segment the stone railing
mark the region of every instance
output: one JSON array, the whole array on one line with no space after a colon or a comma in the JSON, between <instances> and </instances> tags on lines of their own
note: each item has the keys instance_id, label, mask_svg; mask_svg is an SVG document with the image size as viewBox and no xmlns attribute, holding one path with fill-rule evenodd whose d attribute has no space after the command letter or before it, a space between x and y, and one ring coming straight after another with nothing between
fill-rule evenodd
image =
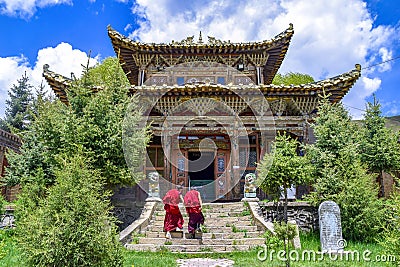
<instances>
[{"instance_id":1,"label":"stone railing","mask_svg":"<svg viewBox=\"0 0 400 267\"><path fill-rule=\"evenodd\" d=\"M158 202L154 201L146 201L146 202L142 210L140 217L127 227L123 230L120 232L119 241L124 245L131 242L132 237L132 233L137 233L144 229L148 226L155 209Z\"/></svg>"},{"instance_id":2,"label":"stone railing","mask_svg":"<svg viewBox=\"0 0 400 267\"><path fill-rule=\"evenodd\" d=\"M318 213L318 209L312 206L306 202L288 202L288 221L295 221L299 228L303 231L307 231L307 232L320 229L319 228ZM278 221L283 219L283 202L259 202L260 207L263 217L266 222L271 222Z\"/></svg>"}]
</instances>

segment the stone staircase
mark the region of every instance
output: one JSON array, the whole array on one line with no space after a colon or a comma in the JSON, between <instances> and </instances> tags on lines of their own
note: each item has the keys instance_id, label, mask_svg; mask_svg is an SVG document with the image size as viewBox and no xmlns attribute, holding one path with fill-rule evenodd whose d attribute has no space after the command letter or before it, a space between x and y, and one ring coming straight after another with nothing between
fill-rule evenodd
<instances>
[{"instance_id":1,"label":"stone staircase","mask_svg":"<svg viewBox=\"0 0 400 267\"><path fill-rule=\"evenodd\" d=\"M157 203L154 211L149 222L148 226L131 235L131 242L125 245L129 250L144 251L151 251L168 250L174 252L196 253L217 252L225 252L249 250L254 247L260 246L265 243L265 238L262 237L264 232L260 227L253 224L253 218L247 205L242 202L237 202L233 203L212 203L203 205L203 213L205 217L205 222L202 233L196 234L194 239L188 238L187 227L188 217L184 207L180 205L180 209L185 221L183 232L171 232L172 238L167 240L163 231L163 225L165 212L162 203Z\"/></svg>"}]
</instances>

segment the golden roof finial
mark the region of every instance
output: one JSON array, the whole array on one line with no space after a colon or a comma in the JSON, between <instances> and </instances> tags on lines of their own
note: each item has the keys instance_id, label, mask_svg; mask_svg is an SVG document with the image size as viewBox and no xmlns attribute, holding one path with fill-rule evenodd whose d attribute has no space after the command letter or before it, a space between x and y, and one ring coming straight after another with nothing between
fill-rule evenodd
<instances>
[{"instance_id":1,"label":"golden roof finial","mask_svg":"<svg viewBox=\"0 0 400 267\"><path fill-rule=\"evenodd\" d=\"M202 38L202 34L200 30L199 39L198 43L201 44L203 43Z\"/></svg>"}]
</instances>

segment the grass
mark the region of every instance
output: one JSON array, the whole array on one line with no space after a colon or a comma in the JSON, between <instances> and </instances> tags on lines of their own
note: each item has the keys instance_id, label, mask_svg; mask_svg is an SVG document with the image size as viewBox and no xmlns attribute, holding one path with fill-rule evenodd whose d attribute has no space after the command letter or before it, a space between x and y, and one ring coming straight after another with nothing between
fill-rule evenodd
<instances>
[{"instance_id":1,"label":"grass","mask_svg":"<svg viewBox=\"0 0 400 267\"><path fill-rule=\"evenodd\" d=\"M272 262L268 259L265 261L260 261L257 256L260 250L264 250L260 248L249 251L240 251L228 253L190 254L163 252L152 253L146 252L126 252L125 257L125 266L131 267L133 263L134 267L147 266L166 266L176 266L176 260L178 259L199 258L204 257L216 259L221 258L225 258L233 260L235 263L234 267L257 266L265 266L284 267L286 263L277 260L276 253ZM388 263L366 262L361 260L360 262L354 261L338 260L331 260L326 255L323 261L318 261L318 256L315 261L305 261L291 262L292 267L361 267L366 267L395 266ZM382 247L376 244L368 244L349 242L347 249L352 251L357 250L361 252L368 250L372 251L370 257L372 259L377 255L384 254ZM315 234L302 234L301 237L303 249L297 252L301 255L305 249L319 251L319 237ZM280 250L282 248L276 248L276 250ZM360 257L362 258L362 253Z\"/></svg>"},{"instance_id":2,"label":"grass","mask_svg":"<svg viewBox=\"0 0 400 267\"><path fill-rule=\"evenodd\" d=\"M15 240L15 235L13 230L1 230L0 233L0 266L24 266L23 261L24 263L23 258L19 249L18 250L18 245L16 241Z\"/></svg>"},{"instance_id":3,"label":"grass","mask_svg":"<svg viewBox=\"0 0 400 267\"><path fill-rule=\"evenodd\" d=\"M200 227L202 233L208 233L208 229L207 228L205 225L201 224Z\"/></svg>"},{"instance_id":4,"label":"grass","mask_svg":"<svg viewBox=\"0 0 400 267\"><path fill-rule=\"evenodd\" d=\"M233 223L231 226L233 234L234 233L242 232L247 233L247 230L245 229L238 229Z\"/></svg>"},{"instance_id":5,"label":"grass","mask_svg":"<svg viewBox=\"0 0 400 267\"><path fill-rule=\"evenodd\" d=\"M139 244L139 241L140 237L145 237L145 234L135 233L132 234L132 239L131 243L134 244Z\"/></svg>"},{"instance_id":6,"label":"grass","mask_svg":"<svg viewBox=\"0 0 400 267\"><path fill-rule=\"evenodd\" d=\"M166 248L162 249L158 252L137 252L124 250L124 267L150 267L163 267L176 266L176 259L184 259L204 257L216 259L221 258L232 259L235 263L234 267L257 266L285 266L285 263L277 260L277 255L275 252L273 261L260 261L257 256L260 251L263 252L263 248L262 247L249 251L239 251L228 253L185 254L183 253L174 253L168 252ZM10 266L14 267L25 266L23 263L23 258L13 235L12 231L8 232L0 232L0 266ZM323 261L305 261L291 262L291 267L357 267L366 267L395 266L388 263L368 262L362 261L358 262L354 261L331 261L327 255ZM362 256L362 252L367 250L371 251L370 258L375 260L375 256L385 254L383 248L377 244L367 244L363 243L349 242L346 250L354 251L355 250L360 251ZM305 250L310 250L319 251L319 236L316 234L301 234L302 246L303 249L298 251L300 255ZM282 248L277 248L274 250L279 250ZM209 252L207 249L203 252Z\"/></svg>"}]
</instances>

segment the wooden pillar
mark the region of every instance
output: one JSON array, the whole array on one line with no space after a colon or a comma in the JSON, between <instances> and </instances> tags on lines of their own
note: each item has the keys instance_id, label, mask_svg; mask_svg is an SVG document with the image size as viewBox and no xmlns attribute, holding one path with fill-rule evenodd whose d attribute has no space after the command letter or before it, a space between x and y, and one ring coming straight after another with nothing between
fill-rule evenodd
<instances>
[{"instance_id":1,"label":"wooden pillar","mask_svg":"<svg viewBox=\"0 0 400 267\"><path fill-rule=\"evenodd\" d=\"M170 162L172 159L171 148L172 140L172 136L171 136L168 131L167 133L162 140L162 144L164 156L164 178L168 183L168 190L171 189L171 185L169 183L172 183L172 171L171 166L172 168L172 163Z\"/></svg>"},{"instance_id":2,"label":"wooden pillar","mask_svg":"<svg viewBox=\"0 0 400 267\"><path fill-rule=\"evenodd\" d=\"M231 185L235 184L235 186L231 189L234 191L233 196L237 198L240 197L240 175L239 154L239 143L237 126L238 126L236 121L235 124L231 132L232 133L230 137L232 146L231 149L232 150L231 157ZM237 192L239 192L239 196L238 197ZM239 190L236 189L239 188Z\"/></svg>"}]
</instances>

